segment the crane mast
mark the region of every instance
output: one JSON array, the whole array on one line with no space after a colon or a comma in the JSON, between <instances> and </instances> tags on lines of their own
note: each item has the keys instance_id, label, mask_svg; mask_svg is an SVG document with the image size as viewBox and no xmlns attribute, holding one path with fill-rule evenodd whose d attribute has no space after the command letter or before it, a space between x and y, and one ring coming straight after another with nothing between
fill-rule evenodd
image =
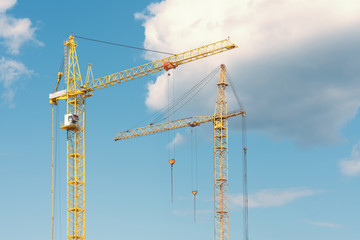
<instances>
[{"instance_id":1,"label":"crane mast","mask_svg":"<svg viewBox=\"0 0 360 240\"><path fill-rule=\"evenodd\" d=\"M229 211L228 180L228 121L225 117L227 113L226 87L230 84L226 84L226 72L225 65L221 64L221 68L220 77L218 83L218 90L213 123L214 131L214 195L215 199L214 203L215 225L214 229L215 231L215 240L229 240Z\"/></svg>"},{"instance_id":2,"label":"crane mast","mask_svg":"<svg viewBox=\"0 0 360 240\"><path fill-rule=\"evenodd\" d=\"M62 74L59 73L54 93L49 94L49 103L57 105L59 100L66 100L67 105L64 123L60 128L67 131L67 240L81 240L85 239L85 98L92 96L91 92L100 89L111 86L147 75L164 70L173 69L180 65L194 61L238 47L226 39L221 41L187 51L133 68L83 83L81 76L79 64L76 52L77 45L72 34L65 43L64 52L64 80L66 85L66 89L58 91L58 87Z\"/></svg>"},{"instance_id":3,"label":"crane mast","mask_svg":"<svg viewBox=\"0 0 360 240\"><path fill-rule=\"evenodd\" d=\"M145 127L138 128L119 132L114 139L115 141L127 139L151 134L186 127L192 127L199 126L200 124L212 121L214 130L214 193L215 203L214 207L215 219L215 240L229 240L229 202L228 167L228 118L240 115L245 116L245 112L244 110L234 113L228 114L227 110L226 87L229 85L226 81L226 68L222 63L221 68L220 77L217 84L218 86L217 98L215 108L215 112L213 116L206 116L192 117L153 125L151 124Z\"/></svg>"},{"instance_id":4,"label":"crane mast","mask_svg":"<svg viewBox=\"0 0 360 240\"><path fill-rule=\"evenodd\" d=\"M72 35L69 39L65 45L65 75L66 91L73 94L66 94L67 113L65 117L77 116L76 123L62 126L61 128L67 131L67 239L85 239L85 102L86 94L79 91L82 85L82 82L79 65L75 48L77 46Z\"/></svg>"}]
</instances>

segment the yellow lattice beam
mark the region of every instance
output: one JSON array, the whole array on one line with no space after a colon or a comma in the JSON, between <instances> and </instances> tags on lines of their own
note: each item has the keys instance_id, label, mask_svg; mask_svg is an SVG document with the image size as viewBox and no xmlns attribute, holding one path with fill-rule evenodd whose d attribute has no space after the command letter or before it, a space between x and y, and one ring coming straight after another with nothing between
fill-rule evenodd
<instances>
[{"instance_id":1,"label":"yellow lattice beam","mask_svg":"<svg viewBox=\"0 0 360 240\"><path fill-rule=\"evenodd\" d=\"M229 41L230 40L225 39L225 40L220 41L197 48L178 54L158 60L136 67L103 77L88 82L82 87L88 91L92 91L134 79L143 76L164 70L168 70L176 67L180 65L213 55L219 53L236 48L237 46Z\"/></svg>"},{"instance_id":2,"label":"yellow lattice beam","mask_svg":"<svg viewBox=\"0 0 360 240\"><path fill-rule=\"evenodd\" d=\"M151 124L147 126L139 128L123 131L118 133L114 139L115 141L127 139L142 136L176 129L186 127L193 127L198 126L203 123L214 121L214 117L212 116L194 116L196 117L191 117L164 123L156 124ZM226 115L225 118L228 118L242 114L243 114L243 111L239 111L241 112L238 112Z\"/></svg>"}]
</instances>

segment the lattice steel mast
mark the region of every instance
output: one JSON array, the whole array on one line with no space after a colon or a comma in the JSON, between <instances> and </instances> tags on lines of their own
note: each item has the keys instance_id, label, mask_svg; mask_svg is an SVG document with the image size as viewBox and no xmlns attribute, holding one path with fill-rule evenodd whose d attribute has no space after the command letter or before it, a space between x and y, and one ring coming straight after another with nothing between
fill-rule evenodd
<instances>
[{"instance_id":1,"label":"lattice steel mast","mask_svg":"<svg viewBox=\"0 0 360 240\"><path fill-rule=\"evenodd\" d=\"M220 77L218 83L218 90L214 118L214 191L215 199L214 203L215 223L215 240L229 240L229 207L228 184L228 121L225 117L227 113L226 87L229 85L226 82L226 72L225 65L221 65Z\"/></svg>"},{"instance_id":2,"label":"lattice steel mast","mask_svg":"<svg viewBox=\"0 0 360 240\"><path fill-rule=\"evenodd\" d=\"M85 239L85 100L86 96L84 92L81 94L67 95L67 114L71 113L79 117L76 127L62 127L67 130L67 220L67 233L68 239ZM82 82L79 65L75 48L77 45L74 41L74 37L72 35L66 44L69 48L68 66L67 77L67 92L77 91L81 90Z\"/></svg>"},{"instance_id":3,"label":"lattice steel mast","mask_svg":"<svg viewBox=\"0 0 360 240\"><path fill-rule=\"evenodd\" d=\"M64 67L65 74L66 92L71 93L66 95L67 109L66 117L70 114L78 117L76 124L63 126L60 128L67 130L67 235L68 239L85 239L85 102L86 94L80 91L83 84L81 77L76 51L75 49L77 45L74 40L74 36L70 36L69 40L65 43L65 62Z\"/></svg>"}]
</instances>

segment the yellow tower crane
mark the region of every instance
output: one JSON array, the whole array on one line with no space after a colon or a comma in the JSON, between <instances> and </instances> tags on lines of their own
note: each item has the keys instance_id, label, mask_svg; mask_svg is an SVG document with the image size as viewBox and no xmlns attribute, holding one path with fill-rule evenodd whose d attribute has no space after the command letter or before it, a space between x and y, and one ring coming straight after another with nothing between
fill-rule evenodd
<instances>
[{"instance_id":1,"label":"yellow tower crane","mask_svg":"<svg viewBox=\"0 0 360 240\"><path fill-rule=\"evenodd\" d=\"M93 91L121 83L137 78L161 71L175 68L180 65L236 48L237 46L226 39L207 45L177 54L136 67L86 82L82 81L76 50L77 44L72 34L65 43L64 54L64 80L66 85L66 89L58 91L58 86L63 73L59 73L54 93L49 94L50 104L57 105L59 100L66 100L67 109L65 114L64 125L60 128L67 131L67 239L76 240L85 239L85 98L92 96Z\"/></svg>"},{"instance_id":2,"label":"yellow tower crane","mask_svg":"<svg viewBox=\"0 0 360 240\"><path fill-rule=\"evenodd\" d=\"M213 122L214 132L214 197L215 203L214 207L215 219L215 240L229 240L229 205L228 182L228 118L240 115L245 116L245 112L244 110L234 113L228 114L227 109L226 87L229 85L226 81L226 72L225 65L221 65L220 77L217 84L218 90L214 116L203 116L191 117L164 123L157 124L125 131L118 133L114 139L115 141L142 136L165 131L186 127L195 127L207 122Z\"/></svg>"}]
</instances>

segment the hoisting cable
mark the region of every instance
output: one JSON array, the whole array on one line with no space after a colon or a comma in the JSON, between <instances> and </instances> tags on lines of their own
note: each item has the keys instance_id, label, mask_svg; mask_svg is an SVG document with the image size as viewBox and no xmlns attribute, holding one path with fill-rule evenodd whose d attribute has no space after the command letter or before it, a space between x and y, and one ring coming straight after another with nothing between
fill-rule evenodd
<instances>
[{"instance_id":1,"label":"hoisting cable","mask_svg":"<svg viewBox=\"0 0 360 240\"><path fill-rule=\"evenodd\" d=\"M194 187L194 168L193 151L193 130L191 127L190 134L191 132L190 139L190 154L191 166L190 164L191 168L191 188L193 191Z\"/></svg>"},{"instance_id":2,"label":"hoisting cable","mask_svg":"<svg viewBox=\"0 0 360 240\"><path fill-rule=\"evenodd\" d=\"M198 158L198 131L196 127L195 130L195 190L197 190L198 186Z\"/></svg>"},{"instance_id":3,"label":"hoisting cable","mask_svg":"<svg viewBox=\"0 0 360 240\"><path fill-rule=\"evenodd\" d=\"M175 161L174 159L170 159L168 162L171 166L171 203L173 203L173 166L175 162Z\"/></svg>"},{"instance_id":4,"label":"hoisting cable","mask_svg":"<svg viewBox=\"0 0 360 240\"><path fill-rule=\"evenodd\" d=\"M240 99L240 98L235 88L235 86L229 74L227 72L227 78L229 79L230 85L236 99L239 106L244 112L244 114L242 114L242 139L243 159L242 163L243 167L243 228L244 240L248 240L249 236L248 235L248 194L247 173L247 132L246 117L245 110L242 105Z\"/></svg>"},{"instance_id":5,"label":"hoisting cable","mask_svg":"<svg viewBox=\"0 0 360 240\"><path fill-rule=\"evenodd\" d=\"M64 62L64 57L62 57L61 64L60 64L58 72L63 72Z\"/></svg>"},{"instance_id":6,"label":"hoisting cable","mask_svg":"<svg viewBox=\"0 0 360 240\"><path fill-rule=\"evenodd\" d=\"M182 96L176 100L174 102L174 106L173 104L172 109L174 109L170 116L179 110L195 97L210 81L216 74L217 73L218 69L216 69L217 71L214 71L205 78L203 80L205 81L201 81L201 84L198 84ZM155 119L155 123L160 121L163 120L167 119L166 117L161 119L162 115L159 116L159 117ZM185 98L188 97L189 95L189 99L186 100ZM191 93L193 93L194 94L190 96ZM186 101L184 102L181 104L182 101ZM196 92L194 91L197 90Z\"/></svg>"},{"instance_id":7,"label":"hoisting cable","mask_svg":"<svg viewBox=\"0 0 360 240\"><path fill-rule=\"evenodd\" d=\"M61 223L61 187L60 185L61 181L56 180L60 175L60 167L56 167L59 165L58 162L60 158L60 153L58 150L60 146L58 131L59 127L59 108L57 104L53 102L52 107L52 240L54 240L56 227L54 223L57 223L55 216L56 212L55 211L57 202L56 199L59 198L59 215L58 220L59 218L59 239L61 239L61 228L62 230ZM63 75L65 59L65 54L62 58L61 63L59 67L58 74L58 79L55 88L55 92L57 91L60 81L62 75ZM56 112L54 117L54 115L54 106L55 104ZM57 190L59 193L59 197L56 195ZM57 187L57 182L59 182L59 187ZM58 176L57 174L58 171Z\"/></svg>"},{"instance_id":8,"label":"hoisting cable","mask_svg":"<svg viewBox=\"0 0 360 240\"><path fill-rule=\"evenodd\" d=\"M245 111L245 110L242 105L241 102L241 100L235 88L235 86L229 74L228 73L227 71L227 77L230 83L230 85L235 97L240 108L240 109Z\"/></svg>"},{"instance_id":9,"label":"hoisting cable","mask_svg":"<svg viewBox=\"0 0 360 240\"><path fill-rule=\"evenodd\" d=\"M184 94L174 101L174 105L170 108L177 108L173 111L174 113L179 110L196 96L210 81L216 75L219 70L219 68L217 68L207 76L200 81L192 88ZM164 113L160 112L158 112L158 116L152 121L155 123L159 122L168 118L165 116L164 118ZM188 98L187 100L185 99Z\"/></svg>"},{"instance_id":10,"label":"hoisting cable","mask_svg":"<svg viewBox=\"0 0 360 240\"><path fill-rule=\"evenodd\" d=\"M170 158L170 138L170 132L167 132L168 137L167 141L168 159L170 159L169 161L168 161L171 166L171 180L170 178L171 184L171 203L173 203L173 165L175 161L175 159L171 159ZM167 77L167 93L168 91L167 100L167 104L168 108L166 110L166 116L169 116L170 114L170 93L169 88L170 90L169 76L170 76L168 72Z\"/></svg>"},{"instance_id":11,"label":"hoisting cable","mask_svg":"<svg viewBox=\"0 0 360 240\"><path fill-rule=\"evenodd\" d=\"M248 240L248 199L247 180L247 132L246 121L246 117L247 116L243 115L242 124L242 135L243 155L243 201L244 211L243 215L244 219L244 240Z\"/></svg>"},{"instance_id":12,"label":"hoisting cable","mask_svg":"<svg viewBox=\"0 0 360 240\"><path fill-rule=\"evenodd\" d=\"M193 147L194 149L193 136L193 131L191 128L191 158L192 182L192 191L194 202L194 224L196 221L196 196L198 192L197 187L197 128L195 128L195 153L194 155ZM195 155L195 157L193 156Z\"/></svg>"},{"instance_id":13,"label":"hoisting cable","mask_svg":"<svg viewBox=\"0 0 360 240\"><path fill-rule=\"evenodd\" d=\"M54 104L52 104L52 240L54 240Z\"/></svg>"},{"instance_id":14,"label":"hoisting cable","mask_svg":"<svg viewBox=\"0 0 360 240\"><path fill-rule=\"evenodd\" d=\"M172 141L171 138L171 132L168 132L168 159L170 159L169 162L171 165L171 203L173 203L174 180L173 177L173 165L175 162L175 136ZM170 92L170 83L171 75L168 71L167 77L168 87L168 103L167 116L168 118L171 114L172 106L174 102L174 95L173 96L172 94L172 99L171 101ZM174 84L172 84L173 88L173 94L174 94ZM171 156L172 154L172 158Z\"/></svg>"},{"instance_id":15,"label":"hoisting cable","mask_svg":"<svg viewBox=\"0 0 360 240\"><path fill-rule=\"evenodd\" d=\"M194 190L192 192L193 196L194 206L194 224L196 221L196 195L198 191Z\"/></svg>"},{"instance_id":16,"label":"hoisting cable","mask_svg":"<svg viewBox=\"0 0 360 240\"><path fill-rule=\"evenodd\" d=\"M74 35L74 37L85 40L93 41L95 42L107 44L112 45L128 48L140 50L145 51L159 53L169 55L175 55L175 54L167 52L160 51L156 50L154 50L143 48L127 45L111 42L100 40L90 38L79 36Z\"/></svg>"},{"instance_id":17,"label":"hoisting cable","mask_svg":"<svg viewBox=\"0 0 360 240\"><path fill-rule=\"evenodd\" d=\"M167 102L166 117L169 117L170 115L170 107L171 109L170 100L170 74L168 71L167 76ZM170 133L171 135L170 131L167 132L168 138L168 143L167 147L168 153L168 159L170 159L170 150L171 146L169 145L171 144L170 137Z\"/></svg>"},{"instance_id":18,"label":"hoisting cable","mask_svg":"<svg viewBox=\"0 0 360 240\"><path fill-rule=\"evenodd\" d=\"M194 146L193 141L193 129L191 129L191 136L190 141L191 139L190 143L191 147L190 145L191 152L190 150L191 156L190 154L191 162L191 177L192 187L192 191L194 202L194 223L195 221L195 202L194 185L194 160L193 147L194 149L193 144Z\"/></svg>"},{"instance_id":19,"label":"hoisting cable","mask_svg":"<svg viewBox=\"0 0 360 240\"><path fill-rule=\"evenodd\" d=\"M218 66L215 70L214 70L208 75L197 83L197 84L184 94L175 100L173 105L170 109L177 107L174 111L174 113L181 109L184 105L194 98L210 81L217 74L220 69ZM167 119L166 114L170 106L166 106L161 109L143 120L133 125L130 129L137 127L145 122L149 122L149 121L153 124L157 123L166 119ZM177 106L183 102L186 98L189 98L186 102L179 106Z\"/></svg>"},{"instance_id":20,"label":"hoisting cable","mask_svg":"<svg viewBox=\"0 0 360 240\"><path fill-rule=\"evenodd\" d=\"M59 229L58 235L59 233L59 239L61 239L61 228L62 230L61 223L61 187L60 183L62 182L58 180L60 173L60 169L59 165L60 153L58 150L60 146L58 131L59 127L59 108L57 104L52 104L52 240L56 239L56 233ZM54 106L56 110L54 117ZM58 209L58 212L55 211Z\"/></svg>"},{"instance_id":21,"label":"hoisting cable","mask_svg":"<svg viewBox=\"0 0 360 240\"><path fill-rule=\"evenodd\" d=\"M195 189L196 193L195 195L199 192L198 191L198 130L196 127L195 132ZM194 202L194 222L196 222L195 214L196 212L196 205ZM194 195L194 199L195 197Z\"/></svg>"},{"instance_id":22,"label":"hoisting cable","mask_svg":"<svg viewBox=\"0 0 360 240\"><path fill-rule=\"evenodd\" d=\"M172 81L172 105L174 105L175 97L175 84L174 73L174 69L172 69L172 75L171 73L172 79L171 77ZM173 134L173 157L175 160L176 154L176 132L177 134L176 128L173 132L172 130ZM172 107L173 113L171 115L171 120L175 120L175 118L176 114L175 116L176 110L175 112L173 108Z\"/></svg>"},{"instance_id":23,"label":"hoisting cable","mask_svg":"<svg viewBox=\"0 0 360 240\"><path fill-rule=\"evenodd\" d=\"M55 134L55 138L56 142L55 147L56 145L55 152L55 157L56 155L55 162L55 187L57 187L57 191L54 193L58 192L58 201L59 211L58 209L59 219L59 240L61 239L62 233L62 211L61 198L62 200L61 193L61 183L60 179L61 175L61 170L60 161L61 157L59 149L61 149L60 143L61 144L59 133L59 107L56 108L55 123L56 121L55 128L56 126ZM56 174L56 169L58 173ZM56 196L55 194L55 198L56 200Z\"/></svg>"},{"instance_id":24,"label":"hoisting cable","mask_svg":"<svg viewBox=\"0 0 360 240\"><path fill-rule=\"evenodd\" d=\"M59 150L58 152L59 146L59 137L58 133L59 123L58 118L59 120L59 109L58 105L52 104L52 240L56 239L56 230L58 229L60 233L59 232L60 235L58 239L61 239L61 196L59 193L60 197L60 206L57 202L57 199L59 199L59 197L57 193L62 189L57 186L57 183L60 182L58 179L60 175L60 167L58 167L59 163ZM56 210L58 204L59 206L60 217L56 214ZM58 222L57 219L59 220L60 226L56 226ZM54 114L54 106L56 110L55 113L55 117Z\"/></svg>"},{"instance_id":25,"label":"hoisting cable","mask_svg":"<svg viewBox=\"0 0 360 240\"><path fill-rule=\"evenodd\" d=\"M55 88L54 92L56 92L58 89L59 84L62 76L63 75L64 61L64 57L62 57L62 59L58 72L58 77Z\"/></svg>"}]
</instances>

